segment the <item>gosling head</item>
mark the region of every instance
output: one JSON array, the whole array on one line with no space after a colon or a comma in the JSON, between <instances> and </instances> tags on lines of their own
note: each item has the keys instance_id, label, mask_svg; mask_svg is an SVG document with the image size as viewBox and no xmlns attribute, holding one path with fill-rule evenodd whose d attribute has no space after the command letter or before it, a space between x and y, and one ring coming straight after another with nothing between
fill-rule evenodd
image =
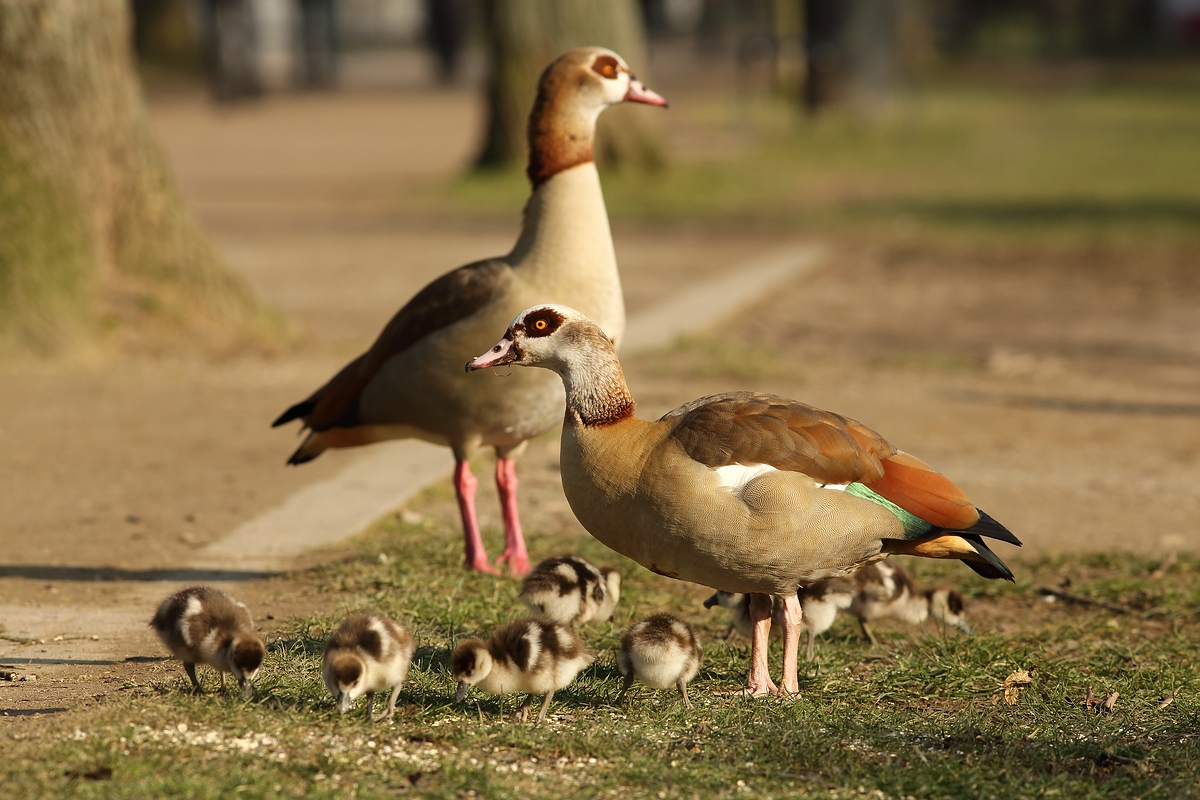
<instances>
[{"instance_id":1,"label":"gosling head","mask_svg":"<svg viewBox=\"0 0 1200 800\"><path fill-rule=\"evenodd\" d=\"M965 603L963 597L956 589L927 589L925 593L928 599L930 616L948 625L954 626L965 633L970 634L972 630L965 620Z\"/></svg>"},{"instance_id":2,"label":"gosling head","mask_svg":"<svg viewBox=\"0 0 1200 800\"><path fill-rule=\"evenodd\" d=\"M241 634L232 637L227 647L226 661L230 671L238 681L245 699L250 699L253 694L253 681L265 657L265 647L260 637L255 634Z\"/></svg>"},{"instance_id":3,"label":"gosling head","mask_svg":"<svg viewBox=\"0 0 1200 800\"><path fill-rule=\"evenodd\" d=\"M493 663L485 643L477 639L469 639L460 643L451 654L451 675L458 682L454 700L459 703L464 699L470 687L484 680L491 671Z\"/></svg>"},{"instance_id":4,"label":"gosling head","mask_svg":"<svg viewBox=\"0 0 1200 800\"><path fill-rule=\"evenodd\" d=\"M365 693L365 665L361 657L351 652L340 652L327 661L325 669L325 683L333 695L340 713L345 714L354 702Z\"/></svg>"}]
</instances>

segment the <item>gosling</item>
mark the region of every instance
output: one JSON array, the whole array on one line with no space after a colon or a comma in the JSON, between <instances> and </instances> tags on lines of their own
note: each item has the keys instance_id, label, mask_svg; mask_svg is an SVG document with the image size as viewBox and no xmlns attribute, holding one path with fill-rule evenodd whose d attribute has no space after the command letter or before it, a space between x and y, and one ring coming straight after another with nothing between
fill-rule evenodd
<instances>
[{"instance_id":1,"label":"gosling","mask_svg":"<svg viewBox=\"0 0 1200 800\"><path fill-rule=\"evenodd\" d=\"M685 707L691 708L687 692L687 685L698 673L702 661L703 653L699 640L690 626L670 614L660 613L632 625L622 638L617 655L618 668L624 676L624 682L616 703L623 704L626 693L636 679L648 686L661 689L674 685L679 691Z\"/></svg>"},{"instance_id":2,"label":"gosling","mask_svg":"<svg viewBox=\"0 0 1200 800\"><path fill-rule=\"evenodd\" d=\"M598 568L582 558L574 555L565 555L546 559L539 563L524 579L521 586L520 598L533 614L540 615L559 623L576 627L591 622L602 622L610 619L620 598L621 574L611 567Z\"/></svg>"},{"instance_id":3,"label":"gosling","mask_svg":"<svg viewBox=\"0 0 1200 800\"><path fill-rule=\"evenodd\" d=\"M335 698L339 712L344 714L357 699L365 694L367 719L375 723L393 718L400 689L406 678L415 648L415 641L405 628L386 617L359 613L346 619L327 641L324 656L323 676L325 684ZM373 717L375 694L391 690L386 710Z\"/></svg>"},{"instance_id":4,"label":"gosling","mask_svg":"<svg viewBox=\"0 0 1200 800\"><path fill-rule=\"evenodd\" d=\"M846 578L829 578L798 589L797 595L802 608L801 629L807 636L805 655L806 661L813 661L815 652L815 638L829 629L833 624L839 611L847 609L851 606L855 596L855 584ZM749 639L751 632L751 624L748 595L718 591L704 602L705 608L720 606L733 610L733 617L726 638L735 630ZM777 635L778 626L772 626L772 635Z\"/></svg>"},{"instance_id":5,"label":"gosling","mask_svg":"<svg viewBox=\"0 0 1200 800\"><path fill-rule=\"evenodd\" d=\"M225 673L231 673L239 683L244 699L251 699L253 692L253 681L265 657L265 647L262 639L255 629L250 612L245 605L221 590L204 586L185 588L162 601L149 624L169 651L181 660L196 694L205 694L194 669L197 663L207 664L217 670L221 680L221 690L225 689Z\"/></svg>"},{"instance_id":6,"label":"gosling","mask_svg":"<svg viewBox=\"0 0 1200 800\"><path fill-rule=\"evenodd\" d=\"M875 647L878 643L869 623L874 620L890 618L916 625L922 624L930 617L969 634L971 630L965 619L965 604L962 596L956 589L941 587L920 589L906 570L899 566L879 562L865 566L850 576L856 586L856 593L848 611L857 618L865 638Z\"/></svg>"},{"instance_id":7,"label":"gosling","mask_svg":"<svg viewBox=\"0 0 1200 800\"><path fill-rule=\"evenodd\" d=\"M453 651L451 661L452 675L457 682L456 703L463 700L471 686L477 686L484 691L495 694L527 692L528 696L517 712L517 718L523 722L527 720L534 695L545 695L536 723L543 724L554 693L568 685L593 659L572 627L544 618L522 618L496 629L489 640L469 639L462 642Z\"/></svg>"}]
</instances>

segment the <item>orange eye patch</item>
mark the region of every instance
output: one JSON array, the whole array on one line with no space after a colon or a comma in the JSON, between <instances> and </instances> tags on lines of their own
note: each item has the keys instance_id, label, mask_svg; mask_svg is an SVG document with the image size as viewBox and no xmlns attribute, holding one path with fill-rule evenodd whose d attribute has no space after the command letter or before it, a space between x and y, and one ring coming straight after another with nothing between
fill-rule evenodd
<instances>
[{"instance_id":1,"label":"orange eye patch","mask_svg":"<svg viewBox=\"0 0 1200 800\"><path fill-rule=\"evenodd\" d=\"M611 56L603 55L597 58L593 64L593 70L606 79L612 79L616 78L619 71L616 59Z\"/></svg>"}]
</instances>

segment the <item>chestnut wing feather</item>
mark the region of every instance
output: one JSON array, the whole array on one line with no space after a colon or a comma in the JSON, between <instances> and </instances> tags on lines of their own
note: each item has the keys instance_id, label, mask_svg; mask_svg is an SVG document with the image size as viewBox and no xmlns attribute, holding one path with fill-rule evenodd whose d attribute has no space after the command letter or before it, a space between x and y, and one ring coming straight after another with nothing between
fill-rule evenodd
<instances>
[{"instance_id":1,"label":"chestnut wing feather","mask_svg":"<svg viewBox=\"0 0 1200 800\"><path fill-rule=\"evenodd\" d=\"M361 392L387 360L411 347L426 336L472 315L491 301L512 269L507 263L497 258L466 265L443 275L428 284L396 313L368 351L350 363L305 401L293 407L273 424L277 425L301 417L312 431L321 431L336 426L353 406Z\"/></svg>"},{"instance_id":2,"label":"chestnut wing feather","mask_svg":"<svg viewBox=\"0 0 1200 800\"><path fill-rule=\"evenodd\" d=\"M769 394L735 392L704 397L669 412L661 420L677 420L671 436L691 458L710 467L763 464L782 470L801 472L825 484L875 480L885 474L880 462L897 452L882 436L858 422L808 405Z\"/></svg>"}]
</instances>

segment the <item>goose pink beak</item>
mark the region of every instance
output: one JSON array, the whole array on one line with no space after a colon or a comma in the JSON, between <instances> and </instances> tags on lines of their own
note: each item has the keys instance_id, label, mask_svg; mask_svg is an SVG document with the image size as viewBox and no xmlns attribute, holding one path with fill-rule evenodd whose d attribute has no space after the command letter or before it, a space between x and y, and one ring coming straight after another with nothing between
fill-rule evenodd
<instances>
[{"instance_id":1,"label":"goose pink beak","mask_svg":"<svg viewBox=\"0 0 1200 800\"><path fill-rule=\"evenodd\" d=\"M632 78L624 101L636 102L663 107L668 107L668 101L660 95L644 86L638 79Z\"/></svg>"},{"instance_id":2,"label":"goose pink beak","mask_svg":"<svg viewBox=\"0 0 1200 800\"><path fill-rule=\"evenodd\" d=\"M466 365L467 372L499 366L515 362L520 356L511 337L507 335L488 352L470 361Z\"/></svg>"}]
</instances>

